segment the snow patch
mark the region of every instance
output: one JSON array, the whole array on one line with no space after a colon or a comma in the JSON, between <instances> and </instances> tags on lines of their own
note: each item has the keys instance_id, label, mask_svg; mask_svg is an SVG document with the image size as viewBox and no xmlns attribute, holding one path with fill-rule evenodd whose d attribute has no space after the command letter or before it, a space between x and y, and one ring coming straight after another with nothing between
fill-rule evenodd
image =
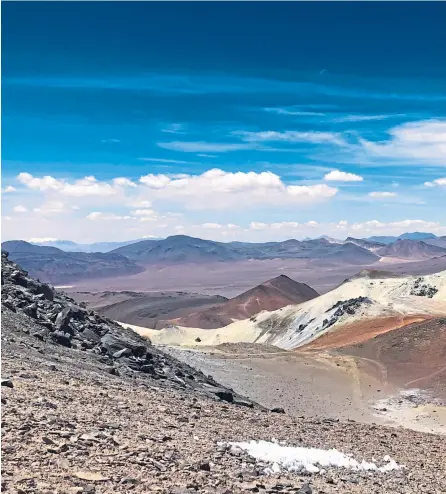
<instances>
[{"instance_id":1,"label":"snow patch","mask_svg":"<svg viewBox=\"0 0 446 494\"><path fill-rule=\"evenodd\" d=\"M333 467L344 468L357 471L376 471L382 473L405 468L405 466L397 464L390 456L386 455L383 459L382 465L378 466L375 462L368 462L364 460L359 462L350 455L345 454L335 449L326 450L315 448L311 448L288 446L276 442L262 441L253 441L247 442L238 442L218 443L228 447L232 450L239 450L244 451L249 455L257 460L267 463L271 465L265 469L265 474L270 474L279 473L284 470L291 472L323 473L323 468Z\"/></svg>"}]
</instances>

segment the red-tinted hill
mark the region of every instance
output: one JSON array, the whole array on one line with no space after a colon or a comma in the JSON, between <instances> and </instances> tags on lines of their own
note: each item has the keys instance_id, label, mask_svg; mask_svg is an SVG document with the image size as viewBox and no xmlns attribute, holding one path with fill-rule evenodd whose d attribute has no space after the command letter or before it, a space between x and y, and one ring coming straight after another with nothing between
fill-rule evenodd
<instances>
[{"instance_id":1,"label":"red-tinted hill","mask_svg":"<svg viewBox=\"0 0 446 494\"><path fill-rule=\"evenodd\" d=\"M183 317L177 319L172 322L181 326L196 327L207 329L217 328L225 326L231 323L235 320L240 320L249 318L264 310L273 311L288 305L303 303L320 295L313 289L305 284L297 282L284 275L280 275L253 288L231 299L227 302L217 307L195 312Z\"/></svg>"},{"instance_id":2,"label":"red-tinted hill","mask_svg":"<svg viewBox=\"0 0 446 494\"><path fill-rule=\"evenodd\" d=\"M375 360L385 367L389 381L396 385L408 388L419 388L432 391L436 396L446 399L446 318L437 318L408 325L380 334L373 338L356 345L343 347L341 351L348 354Z\"/></svg>"}]
</instances>

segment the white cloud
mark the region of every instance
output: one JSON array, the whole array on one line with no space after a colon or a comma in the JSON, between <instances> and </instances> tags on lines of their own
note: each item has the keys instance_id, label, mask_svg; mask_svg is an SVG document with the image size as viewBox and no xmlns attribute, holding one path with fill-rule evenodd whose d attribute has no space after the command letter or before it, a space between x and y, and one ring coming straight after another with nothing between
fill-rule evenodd
<instances>
[{"instance_id":1,"label":"white cloud","mask_svg":"<svg viewBox=\"0 0 446 494\"><path fill-rule=\"evenodd\" d=\"M152 200L181 202L187 209L229 209L243 207L254 207L258 205L276 205L313 203L326 200L336 195L338 189L325 184L305 185L285 185L278 175L269 171L261 172L227 172L220 169L211 169L199 175L187 175L173 176L149 174L140 178L140 182L152 189L149 196Z\"/></svg>"},{"instance_id":2,"label":"white cloud","mask_svg":"<svg viewBox=\"0 0 446 494\"><path fill-rule=\"evenodd\" d=\"M268 228L269 225L265 223L261 222L251 222L250 225L250 229L253 230L263 230L267 228Z\"/></svg>"},{"instance_id":3,"label":"white cloud","mask_svg":"<svg viewBox=\"0 0 446 494\"><path fill-rule=\"evenodd\" d=\"M183 134L187 133L183 131L183 125L178 123L173 123L160 130L165 133L179 134Z\"/></svg>"},{"instance_id":4,"label":"white cloud","mask_svg":"<svg viewBox=\"0 0 446 494\"><path fill-rule=\"evenodd\" d=\"M137 186L135 183L128 179L124 177L116 177L118 178L114 178L112 181L115 186L122 187L135 187Z\"/></svg>"},{"instance_id":5,"label":"white cloud","mask_svg":"<svg viewBox=\"0 0 446 494\"><path fill-rule=\"evenodd\" d=\"M151 217L153 218L157 216L157 214L154 210L150 209L136 209L138 210L131 211L131 214L135 216L142 217Z\"/></svg>"},{"instance_id":6,"label":"white cloud","mask_svg":"<svg viewBox=\"0 0 446 494\"><path fill-rule=\"evenodd\" d=\"M265 111L270 113L274 113L283 115L300 116L325 116L325 113L309 111L301 111L293 109L293 107L288 108L274 107L269 107L262 109Z\"/></svg>"},{"instance_id":7,"label":"white cloud","mask_svg":"<svg viewBox=\"0 0 446 494\"><path fill-rule=\"evenodd\" d=\"M148 187L155 189L161 189L171 182L171 180L167 175L161 174L156 175L154 174L147 174L149 175L141 176L139 180L139 181Z\"/></svg>"},{"instance_id":8,"label":"white cloud","mask_svg":"<svg viewBox=\"0 0 446 494\"><path fill-rule=\"evenodd\" d=\"M152 202L147 200L132 200L128 202L127 205L134 208L140 208L147 209L152 207Z\"/></svg>"},{"instance_id":9,"label":"white cloud","mask_svg":"<svg viewBox=\"0 0 446 494\"><path fill-rule=\"evenodd\" d=\"M113 213L99 212L91 212L85 217L89 220L94 221L101 220L99 221L106 220L106 221L110 220L114 221L127 220L132 219L131 216L125 216L117 215Z\"/></svg>"},{"instance_id":10,"label":"white cloud","mask_svg":"<svg viewBox=\"0 0 446 494\"><path fill-rule=\"evenodd\" d=\"M279 141L290 142L305 142L317 144L322 144L326 143L331 144L336 144L342 146L346 145L346 142L340 133L309 131L310 132L288 131L281 132L275 131L249 132L250 131L237 131L232 133L241 137L244 141L251 142Z\"/></svg>"},{"instance_id":11,"label":"white cloud","mask_svg":"<svg viewBox=\"0 0 446 494\"><path fill-rule=\"evenodd\" d=\"M349 225L349 229L357 233L360 232L363 234L385 234L398 235L408 231L419 230L439 233L446 232L446 227L442 226L438 222L428 221L417 219L410 219L399 221L386 223L378 220L373 220L360 223L356 223Z\"/></svg>"},{"instance_id":12,"label":"white cloud","mask_svg":"<svg viewBox=\"0 0 446 494\"><path fill-rule=\"evenodd\" d=\"M315 221L308 221L305 225L311 228L315 228L319 226L319 223Z\"/></svg>"},{"instance_id":13,"label":"white cloud","mask_svg":"<svg viewBox=\"0 0 446 494\"><path fill-rule=\"evenodd\" d=\"M16 188L10 185L9 185L3 189L2 190L3 193L12 193L16 191Z\"/></svg>"},{"instance_id":14,"label":"white cloud","mask_svg":"<svg viewBox=\"0 0 446 494\"><path fill-rule=\"evenodd\" d=\"M396 197L397 195L397 193L393 192L389 192L385 191L381 192L374 191L367 194L371 197L376 198L387 198Z\"/></svg>"},{"instance_id":15,"label":"white cloud","mask_svg":"<svg viewBox=\"0 0 446 494\"><path fill-rule=\"evenodd\" d=\"M193 162L186 161L182 160L169 159L157 158L138 158L142 161L154 162L158 163L171 164L193 164Z\"/></svg>"},{"instance_id":16,"label":"white cloud","mask_svg":"<svg viewBox=\"0 0 446 494\"><path fill-rule=\"evenodd\" d=\"M37 178L26 172L18 173L17 180L26 186L31 189L43 191L52 190L60 191L63 187L63 182L58 180L53 177L49 176L45 176L41 178Z\"/></svg>"},{"instance_id":17,"label":"white cloud","mask_svg":"<svg viewBox=\"0 0 446 494\"><path fill-rule=\"evenodd\" d=\"M311 201L313 199L318 200L331 198L337 194L338 190L337 188L331 187L325 184L316 184L318 185L304 186L288 186L286 190L290 196L298 198L305 200L307 199Z\"/></svg>"},{"instance_id":18,"label":"white cloud","mask_svg":"<svg viewBox=\"0 0 446 494\"><path fill-rule=\"evenodd\" d=\"M446 119L433 119L428 120L404 123L393 128L389 131L390 137L387 141L374 142L363 139L359 140L363 150L368 155L372 157L412 161L424 163L431 163L438 164L442 166L446 166Z\"/></svg>"},{"instance_id":19,"label":"white cloud","mask_svg":"<svg viewBox=\"0 0 446 494\"><path fill-rule=\"evenodd\" d=\"M283 221L285 222L280 222L272 223L270 226L272 229L279 230L283 229L290 230L296 229L301 227L302 225L297 222Z\"/></svg>"},{"instance_id":20,"label":"white cloud","mask_svg":"<svg viewBox=\"0 0 446 494\"><path fill-rule=\"evenodd\" d=\"M240 150L252 149L251 145L240 143L215 143L199 141L198 142L188 141L173 141L171 142L158 142L157 145L162 148L176 151L189 152L226 152Z\"/></svg>"},{"instance_id":21,"label":"white cloud","mask_svg":"<svg viewBox=\"0 0 446 494\"><path fill-rule=\"evenodd\" d=\"M57 238L51 237L33 237L28 240L28 242L33 243L41 243L54 242L58 240Z\"/></svg>"},{"instance_id":22,"label":"white cloud","mask_svg":"<svg viewBox=\"0 0 446 494\"><path fill-rule=\"evenodd\" d=\"M347 122L357 122L366 121L383 120L396 117L405 116L404 114L390 114L388 115L349 115L333 119L333 122L340 122L338 123Z\"/></svg>"},{"instance_id":23,"label":"white cloud","mask_svg":"<svg viewBox=\"0 0 446 494\"><path fill-rule=\"evenodd\" d=\"M345 172L338 170L332 170L324 176L324 180L327 181L353 182L363 181L363 177L360 176L352 173Z\"/></svg>"},{"instance_id":24,"label":"white cloud","mask_svg":"<svg viewBox=\"0 0 446 494\"><path fill-rule=\"evenodd\" d=\"M35 177L28 173L22 172L17 177L18 181L20 182L30 189L42 191L53 191L64 195L80 197L87 196L107 196L116 194L119 189L108 183L99 181L93 176L87 176L72 183L66 181L62 179L57 179L51 176L45 176L41 178Z\"/></svg>"},{"instance_id":25,"label":"white cloud","mask_svg":"<svg viewBox=\"0 0 446 494\"><path fill-rule=\"evenodd\" d=\"M277 207L301 204L312 204L330 199L338 193L338 189L325 184L299 185L290 185L283 182L280 176L270 171L228 172L215 168L198 175L184 174L149 174L141 176L137 184L124 176L113 178L108 182L98 181L93 175L71 181L50 176L35 177L28 173L18 174L18 180L32 190L40 192L46 197L46 207L36 207L37 212L55 213L63 210L61 203L68 201L67 196L84 198L83 207L87 201L91 209L103 209L106 198L109 208L128 206L137 210L151 209L153 204L164 204L171 208L172 203L179 203L186 209L229 209L261 207ZM66 210L72 209L77 206L66 204Z\"/></svg>"},{"instance_id":26,"label":"white cloud","mask_svg":"<svg viewBox=\"0 0 446 494\"><path fill-rule=\"evenodd\" d=\"M202 226L203 228L208 229L221 229L223 226L221 224L215 223L204 223Z\"/></svg>"},{"instance_id":27,"label":"white cloud","mask_svg":"<svg viewBox=\"0 0 446 494\"><path fill-rule=\"evenodd\" d=\"M446 186L446 177L442 177L434 180L430 182L426 182L425 181L424 186L429 187L434 187L438 186L442 187Z\"/></svg>"},{"instance_id":28,"label":"white cloud","mask_svg":"<svg viewBox=\"0 0 446 494\"><path fill-rule=\"evenodd\" d=\"M241 228L237 225L233 224L229 224L209 223L205 223L197 226L200 228L211 230L218 230L225 229L232 230Z\"/></svg>"},{"instance_id":29,"label":"white cloud","mask_svg":"<svg viewBox=\"0 0 446 494\"><path fill-rule=\"evenodd\" d=\"M34 208L34 212L36 212L43 215L48 215L62 213L67 212L67 210L63 202L57 201L50 201L45 203L40 207L38 208Z\"/></svg>"},{"instance_id":30,"label":"white cloud","mask_svg":"<svg viewBox=\"0 0 446 494\"><path fill-rule=\"evenodd\" d=\"M17 213L25 213L29 210L24 206L22 205L18 205L14 207L13 206L13 211Z\"/></svg>"}]
</instances>

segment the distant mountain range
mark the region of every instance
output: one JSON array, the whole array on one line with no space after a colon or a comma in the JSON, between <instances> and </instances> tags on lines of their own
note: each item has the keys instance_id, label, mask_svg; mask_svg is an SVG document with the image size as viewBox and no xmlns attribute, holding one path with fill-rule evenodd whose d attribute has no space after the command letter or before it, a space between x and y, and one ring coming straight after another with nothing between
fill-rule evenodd
<instances>
[{"instance_id":1,"label":"distant mountain range","mask_svg":"<svg viewBox=\"0 0 446 494\"><path fill-rule=\"evenodd\" d=\"M162 240L162 238L152 237L154 238L143 238L125 241L98 242L87 244L76 243L70 240L30 240L29 243L40 246L55 247L68 252L108 252L129 245L144 241ZM394 236L374 236L357 240L361 240L386 244L392 243L400 239L419 240L430 241L426 243L433 243L438 237L432 233L416 232L402 234L398 237ZM324 239L331 243L340 244L351 241L352 237L348 237L345 241L325 235L323 235L314 239L309 237L304 238L303 242ZM251 245L251 243L237 242L233 242L230 244ZM270 242L262 245L274 244L277 242ZM446 237L442 237L444 238L446 242Z\"/></svg>"},{"instance_id":2,"label":"distant mountain range","mask_svg":"<svg viewBox=\"0 0 446 494\"><path fill-rule=\"evenodd\" d=\"M152 264L173 264L218 262L239 261L249 259L318 259L322 259L332 263L364 264L376 262L380 258L368 250L349 242L345 243L334 243L324 238L304 241L300 241L293 239L280 242L255 243L235 242L225 243L190 237L183 235L175 235L162 240L146 240L115 249L111 252L123 255L136 262L147 265Z\"/></svg>"},{"instance_id":3,"label":"distant mountain range","mask_svg":"<svg viewBox=\"0 0 446 494\"><path fill-rule=\"evenodd\" d=\"M51 247L55 247L67 252L108 252L123 246L138 242L145 239L138 239L119 242L99 242L88 244L81 244L68 240L57 240L35 241L30 241L31 244L40 246Z\"/></svg>"},{"instance_id":4,"label":"distant mountain range","mask_svg":"<svg viewBox=\"0 0 446 494\"><path fill-rule=\"evenodd\" d=\"M437 237L432 234L416 232L409 234L405 234L391 243L378 241L377 238L389 239L390 237L371 237L367 239L361 239L350 237L343 241L325 237L301 241L294 239L278 242L251 243L247 242L230 242L226 243L180 235L171 236L164 239L154 239L123 243L105 243L88 245L112 246L120 245L108 252L91 252L67 251L51 245L38 245L22 241L7 241L1 246L11 254L11 259L18 262L34 276L53 283L64 283L82 279L136 274L153 265L170 265L239 262L248 260L301 259L308 263L308 267L315 266L335 267L341 265L350 265L367 266L372 265L384 257L414 261L446 256L446 237ZM69 241L58 241L67 249L74 249L75 244ZM426 240L408 239L421 236Z\"/></svg>"},{"instance_id":5,"label":"distant mountain range","mask_svg":"<svg viewBox=\"0 0 446 494\"><path fill-rule=\"evenodd\" d=\"M398 240L423 240L423 241L437 238L437 236L431 233L419 232L414 232L410 233L405 233L397 237L395 236L372 236L363 240L368 240L374 242L378 242L384 244L389 244L397 241Z\"/></svg>"},{"instance_id":6,"label":"distant mountain range","mask_svg":"<svg viewBox=\"0 0 446 494\"><path fill-rule=\"evenodd\" d=\"M406 239L402 239L390 244L386 245L378 249L376 252L383 257L394 257L402 259L408 259L412 260L419 259L427 259L437 256L446 255L446 248L441 247L434 245L428 244L423 241L410 240Z\"/></svg>"},{"instance_id":7,"label":"distant mountain range","mask_svg":"<svg viewBox=\"0 0 446 494\"><path fill-rule=\"evenodd\" d=\"M73 281L81 279L111 277L135 274L145 269L120 254L106 253L65 252L55 247L37 246L24 241L8 241L2 243L2 248L8 252L11 260L18 263L22 268L28 271L31 276L52 284L64 283L68 280Z\"/></svg>"}]
</instances>

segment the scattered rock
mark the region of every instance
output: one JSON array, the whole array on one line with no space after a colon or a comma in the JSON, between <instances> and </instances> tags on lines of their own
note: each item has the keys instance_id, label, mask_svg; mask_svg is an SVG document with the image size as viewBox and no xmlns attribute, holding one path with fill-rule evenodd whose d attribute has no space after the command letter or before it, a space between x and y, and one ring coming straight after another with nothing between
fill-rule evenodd
<instances>
[{"instance_id":1,"label":"scattered rock","mask_svg":"<svg viewBox=\"0 0 446 494\"><path fill-rule=\"evenodd\" d=\"M297 490L298 494L312 494L312 490L308 483L305 483L298 491Z\"/></svg>"},{"instance_id":2,"label":"scattered rock","mask_svg":"<svg viewBox=\"0 0 446 494\"><path fill-rule=\"evenodd\" d=\"M104 482L110 480L109 478L104 476L101 473L97 472L79 471L74 473L75 477L80 478L78 479L94 482Z\"/></svg>"},{"instance_id":3,"label":"scattered rock","mask_svg":"<svg viewBox=\"0 0 446 494\"><path fill-rule=\"evenodd\" d=\"M10 387L8 388L13 388L14 386L12 380L8 378L1 378L1 386Z\"/></svg>"},{"instance_id":4,"label":"scattered rock","mask_svg":"<svg viewBox=\"0 0 446 494\"><path fill-rule=\"evenodd\" d=\"M209 462L205 461L206 462L201 462L198 466L199 470L207 471L211 471L211 467Z\"/></svg>"}]
</instances>

